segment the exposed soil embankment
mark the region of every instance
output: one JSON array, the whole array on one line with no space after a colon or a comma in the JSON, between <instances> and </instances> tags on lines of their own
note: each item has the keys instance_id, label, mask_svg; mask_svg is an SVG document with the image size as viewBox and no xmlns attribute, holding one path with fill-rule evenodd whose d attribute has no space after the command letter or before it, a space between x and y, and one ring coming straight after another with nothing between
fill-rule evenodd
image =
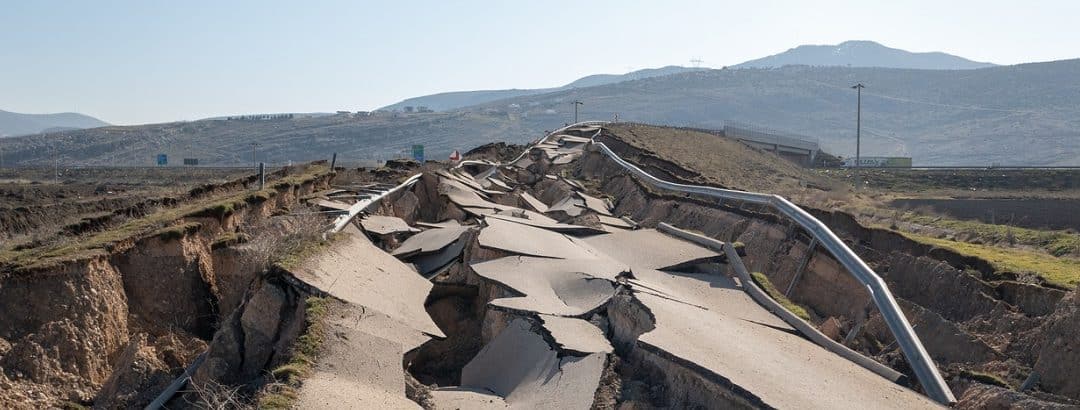
<instances>
[{"instance_id":1,"label":"exposed soil embankment","mask_svg":"<svg viewBox=\"0 0 1080 410\"><path fill-rule=\"evenodd\" d=\"M987 373L1016 389L1035 371L1041 378L1051 371L1056 384L1045 382L1034 389L1063 396L1055 400L1080 399L1062 380L1079 377L1075 370L1053 365L1039 356L1067 353L1067 335L1080 326L1063 321L1077 301L1065 297L1066 291L1041 285L1039 280L995 271L986 261L918 243L888 230L863 227L845 213L809 209L816 216L828 225L885 279L929 350L961 398L972 373ZM807 308L816 323L838 325L837 340L901 371L910 372L864 288L820 246L809 251L810 237L800 228L760 208L726 201L722 202L657 191L626 175L623 169L596 152L581 160L579 171L602 183L599 188L614 199L616 214L629 216L648 228L662 222L700 231L719 240L744 243L747 254L745 261L750 270L763 272L782 292L790 288L790 299ZM657 176L674 182L697 183L694 171L680 170L676 164L656 162L651 154L608 133L599 139L625 158ZM1041 347L1056 342L1057 348Z\"/></svg>"},{"instance_id":2,"label":"exposed soil embankment","mask_svg":"<svg viewBox=\"0 0 1080 410\"><path fill-rule=\"evenodd\" d=\"M65 180L60 185L35 183L0 184L0 196L5 204L0 207L0 239L36 234L46 237L54 234L67 237L105 229L131 218L143 217L162 207L170 207L182 202L198 200L219 193L237 189L257 181L257 176L253 175L217 183L207 181L239 176L251 171L233 170L185 170L104 169L99 176L93 173L94 169L86 169L71 175L65 175ZM142 175L148 180L141 183L116 181L134 179L131 174ZM267 175L272 179L283 177L285 170L278 170ZM37 246L31 243L26 246Z\"/></svg>"},{"instance_id":3,"label":"exposed soil embankment","mask_svg":"<svg viewBox=\"0 0 1080 410\"><path fill-rule=\"evenodd\" d=\"M231 324L232 313L261 269L257 250L224 239L238 236L244 229L261 223L269 216L296 206L300 197L327 186L331 175L323 171L299 173L278 179L270 189L254 194L254 200L244 200L244 181L201 187L191 191L189 200L176 206L205 207L209 212L188 212L166 223L168 228L137 231L96 248L56 247L9 262L0 276L0 346L0 407L19 407L35 402L58 407L66 403L115 407L144 406L203 349L222 323ZM81 240L84 245L102 237Z\"/></svg>"}]
</instances>

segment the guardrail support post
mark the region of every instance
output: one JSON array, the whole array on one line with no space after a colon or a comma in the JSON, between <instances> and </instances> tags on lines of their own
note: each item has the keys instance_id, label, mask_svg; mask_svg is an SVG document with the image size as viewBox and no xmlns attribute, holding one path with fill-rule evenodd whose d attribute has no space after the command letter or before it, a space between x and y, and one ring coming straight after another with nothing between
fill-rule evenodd
<instances>
[{"instance_id":1,"label":"guardrail support post","mask_svg":"<svg viewBox=\"0 0 1080 410\"><path fill-rule=\"evenodd\" d=\"M801 277L813 256L818 242L816 238L812 238L810 243L796 273L784 293L785 297L789 297L794 287Z\"/></svg>"}]
</instances>

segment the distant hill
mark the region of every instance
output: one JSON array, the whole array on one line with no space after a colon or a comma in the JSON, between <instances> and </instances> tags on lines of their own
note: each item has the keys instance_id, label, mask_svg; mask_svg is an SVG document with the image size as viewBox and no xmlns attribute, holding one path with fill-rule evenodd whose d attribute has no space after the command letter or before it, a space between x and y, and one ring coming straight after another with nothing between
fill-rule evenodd
<instances>
[{"instance_id":1,"label":"distant hill","mask_svg":"<svg viewBox=\"0 0 1080 410\"><path fill-rule=\"evenodd\" d=\"M467 113L426 113L359 117L351 115L296 116L292 118L260 119L206 120L132 126L112 126L58 133L13 137L4 140L3 152L5 164L27 166L52 164L53 148L61 166L154 165L156 154L167 154L170 164L181 164L183 158L198 158L200 165L235 166L251 165L252 143L257 143L256 152L258 160L275 166L287 163L327 159L337 152L339 164L346 165L395 158L415 144L425 144L427 158L445 160L453 150L464 151L486 143L505 140L524 141L540 137L520 128L506 117Z\"/></svg>"},{"instance_id":2,"label":"distant hill","mask_svg":"<svg viewBox=\"0 0 1080 410\"><path fill-rule=\"evenodd\" d=\"M816 137L828 151L845 156L854 154L856 96L850 85L864 82L862 155L912 155L916 165L1080 165L1080 59L970 70L928 70L868 68L788 66L776 69L733 69L692 72L502 100L467 110L514 113L523 129L549 130L573 119L568 101L583 100L580 118L610 120L618 113L620 120L719 129L729 119Z\"/></svg>"},{"instance_id":3,"label":"distant hill","mask_svg":"<svg viewBox=\"0 0 1080 410\"><path fill-rule=\"evenodd\" d=\"M44 132L52 132L106 126L110 124L86 115L75 113L35 114L27 114L17 113L0 110L0 137L6 137L39 133Z\"/></svg>"},{"instance_id":4,"label":"distant hill","mask_svg":"<svg viewBox=\"0 0 1080 410\"><path fill-rule=\"evenodd\" d=\"M773 69L699 70L507 98L445 112L370 116L335 115L272 120L217 120L102 128L10 138L4 141L4 164L51 164L50 149L55 146L62 165L151 165L157 153L167 153L171 163L185 157L196 157L205 165L249 165L253 141L259 143L259 158L274 163L327 158L336 151L340 162L394 157L414 144L424 144L429 158L442 159L453 150L465 150L489 142L525 143L574 119L570 101L581 100L580 119L611 120L617 112L619 120L716 129L730 119L818 138L826 151L845 156L854 155L856 93L849 87L859 81L868 87L863 91L862 155L912 155L915 165L1080 165L1080 63L1080 59L966 70L930 70L873 68L789 66Z\"/></svg>"},{"instance_id":5,"label":"distant hill","mask_svg":"<svg viewBox=\"0 0 1080 410\"><path fill-rule=\"evenodd\" d=\"M939 52L916 53L888 47L872 41L849 41L836 45L803 45L775 55L749 61L730 68L776 68L791 65L862 67L899 68L941 70L975 69L995 66L990 63L977 62L957 56Z\"/></svg>"},{"instance_id":6,"label":"distant hill","mask_svg":"<svg viewBox=\"0 0 1080 410\"><path fill-rule=\"evenodd\" d=\"M700 68L673 66L667 66L660 68L639 70L624 74L600 74L587 76L560 87L537 89L515 89L493 90L463 91L447 92L410 98L397 103L380 108L384 110L402 110L405 106L419 107L423 106L435 111L446 111L490 102L503 99L554 92L569 89L595 86L620 82L694 71L705 70Z\"/></svg>"}]
</instances>

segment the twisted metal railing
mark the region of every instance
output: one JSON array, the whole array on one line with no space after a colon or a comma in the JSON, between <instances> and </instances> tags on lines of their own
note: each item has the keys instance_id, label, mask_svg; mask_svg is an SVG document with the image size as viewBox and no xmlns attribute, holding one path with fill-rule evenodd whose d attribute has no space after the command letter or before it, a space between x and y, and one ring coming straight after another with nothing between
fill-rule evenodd
<instances>
[{"instance_id":1,"label":"twisted metal railing","mask_svg":"<svg viewBox=\"0 0 1080 410\"><path fill-rule=\"evenodd\" d=\"M660 189L768 206L797 223L825 248L867 289L907 360L928 396L942 404L950 404L956 401L951 391L939 373L937 368L883 280L834 233L823 223L804 210L778 195L740 191L703 186L680 184L658 179L620 157L603 143L594 140L593 144L605 155L642 181ZM560 132L573 126L596 125L595 121L564 127Z\"/></svg>"}]
</instances>

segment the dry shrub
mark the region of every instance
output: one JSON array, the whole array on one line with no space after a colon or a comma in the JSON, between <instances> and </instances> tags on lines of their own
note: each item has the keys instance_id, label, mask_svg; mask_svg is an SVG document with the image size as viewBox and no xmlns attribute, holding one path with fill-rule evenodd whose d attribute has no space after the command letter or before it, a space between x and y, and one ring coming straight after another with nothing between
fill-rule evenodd
<instances>
[{"instance_id":1,"label":"dry shrub","mask_svg":"<svg viewBox=\"0 0 1080 410\"><path fill-rule=\"evenodd\" d=\"M240 392L240 386L227 386L211 380L200 384L192 383L188 384L188 391L195 394L196 401L192 402L188 402L193 408L208 410L245 410L254 408Z\"/></svg>"},{"instance_id":2,"label":"dry shrub","mask_svg":"<svg viewBox=\"0 0 1080 410\"><path fill-rule=\"evenodd\" d=\"M309 208L299 208L288 214L269 218L244 230L250 239L244 246L249 250L246 254L251 264L261 269L265 269L289 255L294 255L301 249L323 240L323 235L329 228L329 214L321 213Z\"/></svg>"}]
</instances>

